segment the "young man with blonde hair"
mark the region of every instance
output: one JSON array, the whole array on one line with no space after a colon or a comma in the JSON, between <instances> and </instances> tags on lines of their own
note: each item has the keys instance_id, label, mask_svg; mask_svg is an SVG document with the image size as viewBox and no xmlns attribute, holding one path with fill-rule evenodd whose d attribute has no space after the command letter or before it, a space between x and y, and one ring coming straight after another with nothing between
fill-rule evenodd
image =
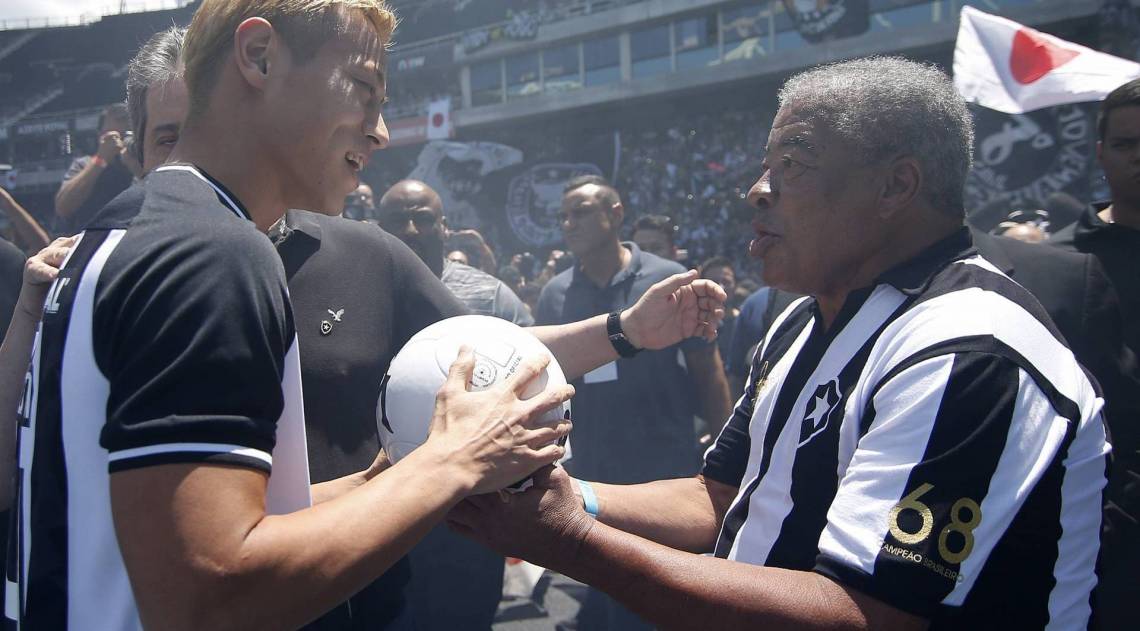
<instances>
[{"instance_id":1,"label":"young man with blonde hair","mask_svg":"<svg viewBox=\"0 0 1140 631\"><path fill-rule=\"evenodd\" d=\"M499 489L563 455L555 442L570 425L536 426L538 414L572 395L572 388L555 389L521 402L519 389L543 367L537 361L524 365L518 378L490 392L465 392L473 356L462 352L440 397L431 437L423 447L379 476L354 476L309 489L295 330L281 264L264 232L289 207L332 208L353 188L370 153L388 143L380 111L384 96L384 48L396 19L381 2L204 0L187 34L185 62L192 109L170 163L158 168L84 231L49 294L20 416L17 571L9 577L7 615L30 628L291 628L316 618L379 575L464 496Z\"/></svg>"}]
</instances>

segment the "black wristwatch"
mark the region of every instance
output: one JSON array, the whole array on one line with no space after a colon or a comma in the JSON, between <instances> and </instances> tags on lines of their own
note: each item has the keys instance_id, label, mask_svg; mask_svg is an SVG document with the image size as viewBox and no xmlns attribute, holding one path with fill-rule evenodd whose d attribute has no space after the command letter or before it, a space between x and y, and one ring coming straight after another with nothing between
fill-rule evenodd
<instances>
[{"instance_id":1,"label":"black wristwatch","mask_svg":"<svg viewBox=\"0 0 1140 631\"><path fill-rule=\"evenodd\" d=\"M621 311L616 311L609 314L606 326L609 339L613 347L622 358L632 358L643 349L636 348L629 340L622 329L620 319Z\"/></svg>"}]
</instances>

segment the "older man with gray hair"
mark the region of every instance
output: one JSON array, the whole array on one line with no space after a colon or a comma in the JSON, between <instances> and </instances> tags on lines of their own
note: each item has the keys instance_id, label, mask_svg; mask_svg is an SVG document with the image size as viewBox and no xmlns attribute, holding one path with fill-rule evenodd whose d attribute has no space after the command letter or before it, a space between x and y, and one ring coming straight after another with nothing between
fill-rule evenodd
<instances>
[{"instance_id":1,"label":"older man with gray hair","mask_svg":"<svg viewBox=\"0 0 1140 631\"><path fill-rule=\"evenodd\" d=\"M508 500L471 498L452 512L452 524L497 548L597 586L660 627L675 628L987 628L1006 622L1020 628L1085 628L1090 621L1108 448L1098 393L1035 298L976 253L963 223L963 183L971 161L973 131L969 113L947 77L935 68L897 58L872 58L820 67L791 78L781 91L762 173L748 197L755 210L750 254L762 260L768 285L808 295L781 314L755 358L743 396L696 477L620 487L575 481L558 469L546 469L532 490Z\"/></svg>"}]
</instances>

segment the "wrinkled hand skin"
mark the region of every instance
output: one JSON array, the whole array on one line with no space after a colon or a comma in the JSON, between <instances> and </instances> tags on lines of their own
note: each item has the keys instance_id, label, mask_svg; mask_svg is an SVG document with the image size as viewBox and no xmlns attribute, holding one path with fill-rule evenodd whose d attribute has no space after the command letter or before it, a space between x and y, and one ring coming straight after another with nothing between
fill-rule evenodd
<instances>
[{"instance_id":1,"label":"wrinkled hand skin","mask_svg":"<svg viewBox=\"0 0 1140 631\"><path fill-rule=\"evenodd\" d=\"M469 498L455 507L448 515L448 523L453 529L506 556L524 559L540 566L556 570L564 563L574 558L580 545L596 522L584 510L574 491L575 483L561 467L548 466L535 473L532 487L523 493L515 494L508 493L476 496Z\"/></svg>"},{"instance_id":2,"label":"wrinkled hand skin","mask_svg":"<svg viewBox=\"0 0 1140 631\"><path fill-rule=\"evenodd\" d=\"M451 368L447 380L438 393L429 437L425 447L432 449L444 459L461 466L473 495L500 490L564 456L564 448L557 443L570 432L572 425L568 418L549 425L543 421L543 415L571 398L575 392L571 385L552 386L527 400L520 399L528 385L543 371L551 359L546 356L533 357L523 362L512 377L484 391L467 391L475 361L471 348L463 347Z\"/></svg>"},{"instance_id":3,"label":"wrinkled hand skin","mask_svg":"<svg viewBox=\"0 0 1140 631\"><path fill-rule=\"evenodd\" d=\"M652 350L657 350L668 347L690 337L699 336L711 342L716 339L718 327L725 314L724 307L727 297L723 289L713 281L697 278L696 269L669 277L655 284L629 309L623 312L621 322L626 336L635 347Z\"/></svg>"},{"instance_id":4,"label":"wrinkled hand skin","mask_svg":"<svg viewBox=\"0 0 1140 631\"><path fill-rule=\"evenodd\" d=\"M50 285L57 277L64 260L76 242L76 236L58 238L27 260L24 268L21 292L17 303L19 308L36 321L41 317L43 305Z\"/></svg>"}]
</instances>

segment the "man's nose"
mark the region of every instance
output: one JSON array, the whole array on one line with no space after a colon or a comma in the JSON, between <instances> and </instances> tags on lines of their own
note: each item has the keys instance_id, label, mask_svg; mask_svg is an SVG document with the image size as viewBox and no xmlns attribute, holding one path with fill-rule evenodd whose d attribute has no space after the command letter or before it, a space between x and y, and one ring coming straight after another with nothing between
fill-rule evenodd
<instances>
[{"instance_id":1,"label":"man's nose","mask_svg":"<svg viewBox=\"0 0 1140 631\"><path fill-rule=\"evenodd\" d=\"M752 186L747 195L747 200L750 206L758 210L764 210L772 205L774 195L771 188L770 171L766 169L756 183Z\"/></svg>"}]
</instances>

